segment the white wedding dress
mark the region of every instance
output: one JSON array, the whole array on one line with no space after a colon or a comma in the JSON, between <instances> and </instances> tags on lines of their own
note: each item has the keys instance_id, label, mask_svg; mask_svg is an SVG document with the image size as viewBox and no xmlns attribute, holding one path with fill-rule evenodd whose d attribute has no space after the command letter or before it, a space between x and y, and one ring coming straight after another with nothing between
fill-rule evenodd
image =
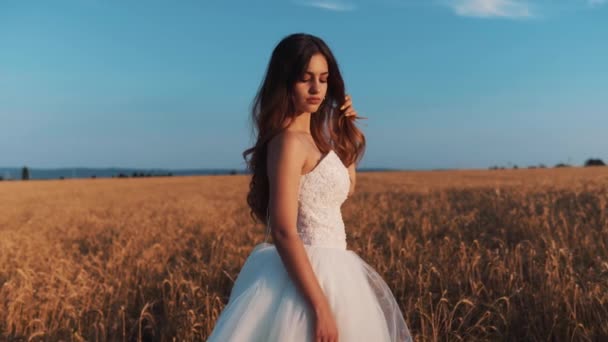
<instances>
[{"instance_id":1,"label":"white wedding dress","mask_svg":"<svg viewBox=\"0 0 608 342\"><path fill-rule=\"evenodd\" d=\"M411 336L399 307L390 289L377 272L354 252L346 249L346 235L340 207L347 197L350 185L348 170L334 151L330 150L311 172L301 176L299 187L297 229L317 278L328 300L338 327L340 342L355 342L412 341ZM264 242L255 246L246 261L236 279L227 304L221 313L207 342L313 342L315 317L308 304L288 274L274 245Z\"/></svg>"}]
</instances>

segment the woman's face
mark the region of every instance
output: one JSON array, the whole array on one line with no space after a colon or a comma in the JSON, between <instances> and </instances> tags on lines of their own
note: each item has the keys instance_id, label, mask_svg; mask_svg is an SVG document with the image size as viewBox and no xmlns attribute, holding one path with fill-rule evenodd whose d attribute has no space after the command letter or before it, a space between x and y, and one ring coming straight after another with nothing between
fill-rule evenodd
<instances>
[{"instance_id":1,"label":"woman's face","mask_svg":"<svg viewBox=\"0 0 608 342\"><path fill-rule=\"evenodd\" d=\"M328 68L327 62L325 58L322 54L318 53L311 57L305 72L295 84L294 89L296 114L300 114L306 112L312 113L317 111L327 92Z\"/></svg>"}]
</instances>

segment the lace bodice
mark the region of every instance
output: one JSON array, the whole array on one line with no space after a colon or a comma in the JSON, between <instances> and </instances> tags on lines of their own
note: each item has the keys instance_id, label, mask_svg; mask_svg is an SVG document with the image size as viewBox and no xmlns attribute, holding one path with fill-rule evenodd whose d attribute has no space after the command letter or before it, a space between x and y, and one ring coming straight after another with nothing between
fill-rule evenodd
<instances>
[{"instance_id":1,"label":"lace bodice","mask_svg":"<svg viewBox=\"0 0 608 342\"><path fill-rule=\"evenodd\" d=\"M348 170L334 151L330 150L317 165L313 170L300 177L300 191L298 195L298 233L304 244L346 248L346 234L340 208L346 199L350 185L350 178L348 174Z\"/></svg>"},{"instance_id":2,"label":"lace bodice","mask_svg":"<svg viewBox=\"0 0 608 342\"><path fill-rule=\"evenodd\" d=\"M346 249L346 234L341 212L341 205L347 198L350 186L350 179L348 170L334 151L330 150L320 161L313 170L301 176L299 185L298 202L297 231L304 244L309 245L332 247ZM271 228L267 227L266 241Z\"/></svg>"}]
</instances>

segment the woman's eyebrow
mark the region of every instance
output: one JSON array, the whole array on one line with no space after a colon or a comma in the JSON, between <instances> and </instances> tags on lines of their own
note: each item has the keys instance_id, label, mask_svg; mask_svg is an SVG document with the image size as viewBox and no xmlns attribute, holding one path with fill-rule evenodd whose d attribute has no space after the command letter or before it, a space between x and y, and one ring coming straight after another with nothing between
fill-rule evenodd
<instances>
[{"instance_id":1,"label":"woman's eyebrow","mask_svg":"<svg viewBox=\"0 0 608 342\"><path fill-rule=\"evenodd\" d=\"M328 72L324 72L320 73L320 75L326 75L330 73ZM306 74L314 75L314 73L310 71L307 71Z\"/></svg>"}]
</instances>

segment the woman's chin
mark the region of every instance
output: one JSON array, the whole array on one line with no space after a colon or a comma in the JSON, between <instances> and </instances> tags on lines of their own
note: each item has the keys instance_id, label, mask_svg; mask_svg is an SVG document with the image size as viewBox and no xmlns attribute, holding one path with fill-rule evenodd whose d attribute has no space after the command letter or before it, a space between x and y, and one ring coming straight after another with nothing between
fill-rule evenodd
<instances>
[{"instance_id":1,"label":"woman's chin","mask_svg":"<svg viewBox=\"0 0 608 342\"><path fill-rule=\"evenodd\" d=\"M302 112L306 112L313 113L317 111L318 111L321 106L321 104L310 104L306 103L298 107L300 109L297 111Z\"/></svg>"},{"instance_id":2,"label":"woman's chin","mask_svg":"<svg viewBox=\"0 0 608 342\"><path fill-rule=\"evenodd\" d=\"M306 106L307 110L307 111L311 112L315 112L320 108L320 104L317 105L309 104Z\"/></svg>"}]
</instances>

